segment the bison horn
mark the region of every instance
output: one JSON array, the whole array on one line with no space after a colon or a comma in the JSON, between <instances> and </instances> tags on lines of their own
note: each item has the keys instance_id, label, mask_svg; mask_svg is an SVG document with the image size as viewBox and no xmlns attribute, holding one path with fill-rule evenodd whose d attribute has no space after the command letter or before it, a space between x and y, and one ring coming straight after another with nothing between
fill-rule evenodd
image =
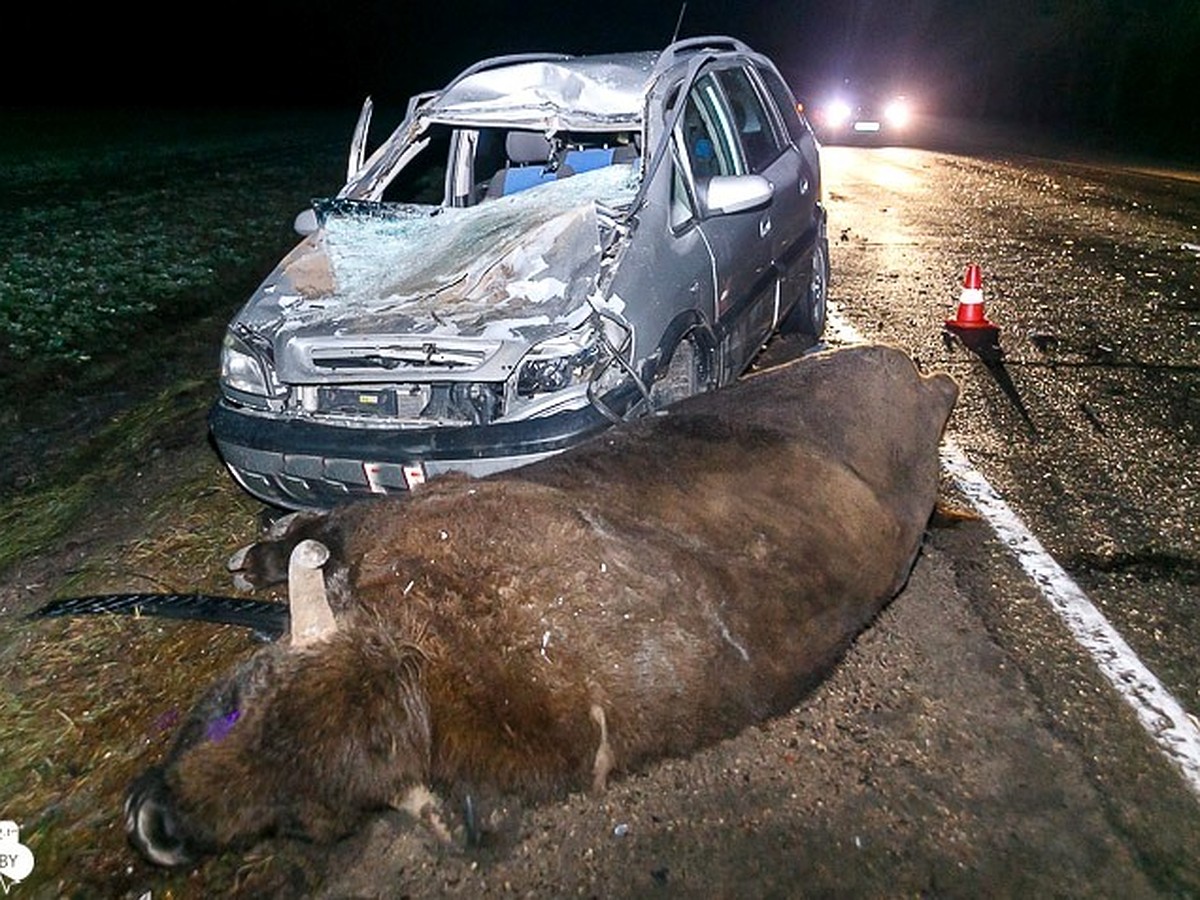
<instances>
[{"instance_id":1,"label":"bison horn","mask_svg":"<svg viewBox=\"0 0 1200 900\"><path fill-rule=\"evenodd\" d=\"M289 560L289 599L291 623L291 643L293 647L303 647L327 637L335 632L337 627L327 598L322 567L329 558L329 552L326 546L315 540L303 540L294 549Z\"/></svg>"}]
</instances>

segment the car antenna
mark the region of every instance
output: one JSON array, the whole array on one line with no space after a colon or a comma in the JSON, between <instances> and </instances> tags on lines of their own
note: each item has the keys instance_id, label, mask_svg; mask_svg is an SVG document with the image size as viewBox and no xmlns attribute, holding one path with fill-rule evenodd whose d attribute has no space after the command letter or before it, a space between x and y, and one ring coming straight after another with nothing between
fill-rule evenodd
<instances>
[{"instance_id":1,"label":"car antenna","mask_svg":"<svg viewBox=\"0 0 1200 900\"><path fill-rule=\"evenodd\" d=\"M678 40L687 4L686 0L682 4L673 35L670 43L674 43Z\"/></svg>"}]
</instances>

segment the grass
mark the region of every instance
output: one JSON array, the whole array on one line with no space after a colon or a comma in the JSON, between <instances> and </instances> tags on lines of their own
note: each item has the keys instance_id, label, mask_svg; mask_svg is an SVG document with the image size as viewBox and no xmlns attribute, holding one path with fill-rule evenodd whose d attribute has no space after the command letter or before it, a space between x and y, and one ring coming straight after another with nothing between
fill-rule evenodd
<instances>
[{"instance_id":1,"label":"grass","mask_svg":"<svg viewBox=\"0 0 1200 900\"><path fill-rule=\"evenodd\" d=\"M6 228L0 230L0 451L7 465L0 469L0 571L47 548L109 486L129 477L147 450L170 440L183 426L192 440L203 409L215 396L217 355L223 326L281 255L296 241L291 219L312 197L336 191L345 153L342 115L248 116L128 113L74 115L8 110L0 134L0 169L6 172L0 202Z\"/></svg>"},{"instance_id":2,"label":"grass","mask_svg":"<svg viewBox=\"0 0 1200 900\"><path fill-rule=\"evenodd\" d=\"M203 415L212 399L208 383L193 379L174 384L149 400L117 415L86 442L72 450L45 480L0 502L0 572L17 561L47 550L84 516L111 487L135 478L139 467L166 442L183 433L203 442Z\"/></svg>"},{"instance_id":3,"label":"grass","mask_svg":"<svg viewBox=\"0 0 1200 900\"><path fill-rule=\"evenodd\" d=\"M275 117L248 131L246 121L179 117L146 122L130 117L109 124L107 143L86 132L69 139L71 126L87 131L76 119L26 116L0 145L6 184L0 203L7 224L0 232L0 343L9 367L48 361L67 366L85 364L100 354L123 352L136 344L141 325L152 315L189 318L214 301L210 287L248 269L257 269L294 238L289 233L292 218L314 195L336 189L338 144L327 131L299 130L292 121Z\"/></svg>"},{"instance_id":4,"label":"grass","mask_svg":"<svg viewBox=\"0 0 1200 900\"><path fill-rule=\"evenodd\" d=\"M291 219L313 197L336 190L354 112L345 117L103 116L7 115L0 133L0 168L6 173L0 203L7 227L0 233L0 454L0 662L0 809L35 855L35 871L18 889L22 896L200 896L244 890L271 877L271 858L216 858L197 871L165 874L142 863L127 845L120 813L124 789L136 773L162 756L180 716L206 685L256 646L249 632L232 627L127 617L95 617L33 622L20 617L32 601L128 590L230 593L224 559L256 534L261 507L232 483L207 441L205 414L216 394L215 359L223 325L292 242Z\"/></svg>"},{"instance_id":5,"label":"grass","mask_svg":"<svg viewBox=\"0 0 1200 900\"><path fill-rule=\"evenodd\" d=\"M100 616L38 622L7 619L0 624L0 714L5 715L6 729L0 749L0 810L22 826L22 841L33 850L38 865L28 884L31 890L90 894L132 889L131 875L146 879L144 867L132 867L119 815L124 790L135 775L162 755L181 715L206 685L255 647L250 633L234 627ZM258 506L221 475L213 462L153 501L140 517L139 533L96 554L57 586L60 594L79 595L129 589L228 592L227 577L215 563L256 533Z\"/></svg>"},{"instance_id":6,"label":"grass","mask_svg":"<svg viewBox=\"0 0 1200 900\"><path fill-rule=\"evenodd\" d=\"M194 876L153 871L136 861L126 842L120 816L124 790L139 771L161 758L180 718L206 685L257 646L248 631L232 627L125 617L98 616L36 622L11 618L0 621L0 713L7 723L0 749L0 807L22 827L22 841L35 852L36 870L22 888L37 895L120 895L152 880L157 894L194 895ZM219 564L233 548L254 539L260 507L224 476L215 460L200 456L188 477L154 498L139 512L136 533L122 541L101 547L56 585L58 595L77 596L123 590L229 592L228 577ZM218 882L225 870L218 859L209 870Z\"/></svg>"}]
</instances>

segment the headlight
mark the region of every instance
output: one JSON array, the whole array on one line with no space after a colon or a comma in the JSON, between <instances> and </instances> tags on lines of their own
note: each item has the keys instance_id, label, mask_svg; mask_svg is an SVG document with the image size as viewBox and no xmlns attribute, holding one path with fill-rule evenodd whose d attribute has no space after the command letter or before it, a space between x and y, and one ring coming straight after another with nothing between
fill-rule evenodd
<instances>
[{"instance_id":1,"label":"headlight","mask_svg":"<svg viewBox=\"0 0 1200 900\"><path fill-rule=\"evenodd\" d=\"M599 355L594 333L589 330L585 336L570 335L552 339L535 346L526 357L521 367L517 384L518 396L529 397L537 394L559 391L572 386L585 383L590 379Z\"/></svg>"},{"instance_id":2,"label":"headlight","mask_svg":"<svg viewBox=\"0 0 1200 900\"><path fill-rule=\"evenodd\" d=\"M852 111L849 105L843 101L834 101L827 106L826 111L826 119L831 126L841 126L849 120L852 114Z\"/></svg>"},{"instance_id":3,"label":"headlight","mask_svg":"<svg viewBox=\"0 0 1200 900\"><path fill-rule=\"evenodd\" d=\"M902 99L896 99L889 103L885 109L885 116L888 122L894 127L902 128L908 123L910 115L906 102Z\"/></svg>"},{"instance_id":4,"label":"headlight","mask_svg":"<svg viewBox=\"0 0 1200 900\"><path fill-rule=\"evenodd\" d=\"M222 345L221 362L221 381L226 387L239 392L261 396L269 396L270 392L265 368L260 356L253 351L244 340L232 331L227 331Z\"/></svg>"}]
</instances>

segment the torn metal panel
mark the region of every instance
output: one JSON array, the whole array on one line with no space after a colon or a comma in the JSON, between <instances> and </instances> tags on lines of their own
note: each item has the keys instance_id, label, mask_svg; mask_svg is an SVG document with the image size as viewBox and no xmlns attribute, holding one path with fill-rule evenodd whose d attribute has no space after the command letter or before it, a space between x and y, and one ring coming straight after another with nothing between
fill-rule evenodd
<instances>
[{"instance_id":1,"label":"torn metal panel","mask_svg":"<svg viewBox=\"0 0 1200 900\"><path fill-rule=\"evenodd\" d=\"M350 181L353 177L363 166L367 137L373 112L373 98L367 97L364 102L352 139L347 168L347 181Z\"/></svg>"},{"instance_id":2,"label":"torn metal panel","mask_svg":"<svg viewBox=\"0 0 1200 900\"><path fill-rule=\"evenodd\" d=\"M547 132L617 127L638 127L642 118L646 88L658 54L642 53L551 61L539 61L482 71L463 78L420 111L423 118L443 123L478 126L498 124Z\"/></svg>"}]
</instances>

